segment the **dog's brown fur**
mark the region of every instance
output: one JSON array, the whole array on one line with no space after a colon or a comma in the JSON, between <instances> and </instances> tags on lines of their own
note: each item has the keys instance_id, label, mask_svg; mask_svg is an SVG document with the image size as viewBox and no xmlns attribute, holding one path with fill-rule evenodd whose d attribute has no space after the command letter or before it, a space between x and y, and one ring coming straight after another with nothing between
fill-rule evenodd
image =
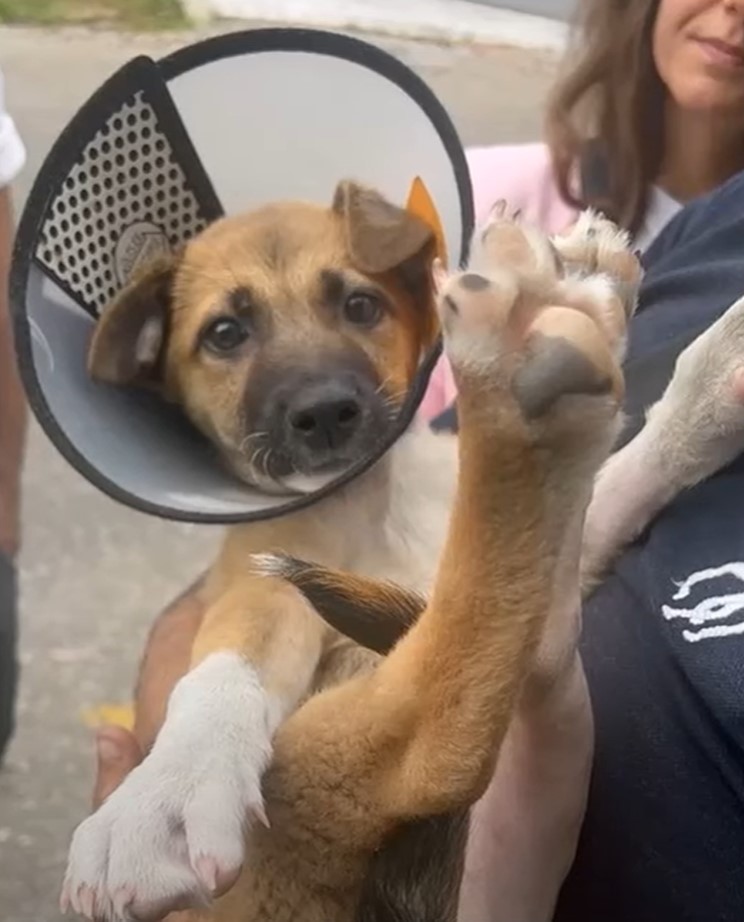
<instances>
[{"instance_id":1,"label":"dog's brown fur","mask_svg":"<svg viewBox=\"0 0 744 922\"><path fill-rule=\"evenodd\" d=\"M459 481L447 539L430 601L415 625L383 660L364 654L322 623L283 563L270 576L249 571L248 556L255 552L298 550L328 566L347 566L333 556L318 527L321 508L275 522L232 529L201 590L208 608L192 652L192 666L225 649L238 651L257 668L264 689L284 706L284 720L275 734L273 761L262 783L272 829L253 829L250 854L238 882L212 909L215 919L278 922L301 917L308 922L345 922L368 911L376 898L363 884L380 855L411 846L406 836L452 811L467 809L486 787L523 681L535 660L542 625L556 600L556 580L578 555L582 513L590 495L592 475L609 449L622 375L608 346L623 329L628 306L618 294L602 300L562 286L561 255L504 220L484 240L482 257L499 275L480 287L467 275L455 280L443 295L445 329L460 391ZM91 351L91 373L103 381L149 385L180 404L243 476L244 460L236 449L247 434L243 401L262 399L267 363L290 368L292 357L361 354L387 398L397 407L436 331L429 271L437 240L424 223L351 184L342 184L330 210L301 205L273 206L248 218L225 220L191 243L177 260L159 263L124 291L98 328ZM245 349L227 368L198 346L206 321L246 288L263 308L264 335L257 350ZM376 289L389 302L387 320L372 332L349 330L330 317L317 283L329 269ZM398 589L368 583L375 608L401 598ZM334 598L360 588L341 576L329 585ZM462 340L459 306L477 337ZM426 566L410 577L415 588L427 589ZM569 356L570 376L550 357ZM452 886L446 918L454 915Z\"/></svg>"}]
</instances>

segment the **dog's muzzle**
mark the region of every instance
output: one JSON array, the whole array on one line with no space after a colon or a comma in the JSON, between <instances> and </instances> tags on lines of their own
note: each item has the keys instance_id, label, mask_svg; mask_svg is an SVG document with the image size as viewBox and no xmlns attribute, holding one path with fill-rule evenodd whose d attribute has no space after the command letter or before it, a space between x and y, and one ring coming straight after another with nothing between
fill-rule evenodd
<instances>
[{"instance_id":1,"label":"dog's muzzle","mask_svg":"<svg viewBox=\"0 0 744 922\"><path fill-rule=\"evenodd\" d=\"M289 373L267 396L254 428L268 432L267 444L271 451L269 476L280 479L296 474L311 476L339 472L372 450L380 439L384 437L393 415L376 381L370 376L353 369L328 373Z\"/></svg>"}]
</instances>

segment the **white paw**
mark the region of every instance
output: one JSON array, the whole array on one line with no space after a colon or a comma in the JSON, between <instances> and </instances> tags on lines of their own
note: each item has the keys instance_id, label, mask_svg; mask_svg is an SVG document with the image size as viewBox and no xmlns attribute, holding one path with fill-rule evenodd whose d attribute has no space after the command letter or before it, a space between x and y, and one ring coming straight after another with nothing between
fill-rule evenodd
<instances>
[{"instance_id":1,"label":"white paw","mask_svg":"<svg viewBox=\"0 0 744 922\"><path fill-rule=\"evenodd\" d=\"M266 822L260 785L271 754L271 737L275 724L271 703L251 666L235 653L213 654L181 680L171 696L166 721L151 753L95 813L83 822L74 833L61 898L62 911L70 909L91 919L124 920L158 918L173 910L202 905L233 882L243 864L246 831L254 818Z\"/></svg>"},{"instance_id":2,"label":"white paw","mask_svg":"<svg viewBox=\"0 0 744 922\"><path fill-rule=\"evenodd\" d=\"M564 249L569 252L582 249L589 243L596 253L598 262L602 263L602 257L621 254L630 249L631 243L630 235L623 229L599 212L591 208L583 210L567 233L556 236L552 238L557 249L562 253Z\"/></svg>"}]
</instances>

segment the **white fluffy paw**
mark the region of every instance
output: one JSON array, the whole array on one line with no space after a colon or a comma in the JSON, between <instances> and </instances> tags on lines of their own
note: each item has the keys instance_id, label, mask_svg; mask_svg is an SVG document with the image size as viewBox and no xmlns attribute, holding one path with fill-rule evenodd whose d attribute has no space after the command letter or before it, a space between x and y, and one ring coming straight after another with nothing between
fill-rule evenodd
<instances>
[{"instance_id":1,"label":"white fluffy paw","mask_svg":"<svg viewBox=\"0 0 744 922\"><path fill-rule=\"evenodd\" d=\"M95 920L144 920L158 918L173 910L203 905L234 882L244 860L245 834L252 820L266 821L260 787L261 779L270 759L273 724L271 704L252 667L236 654L222 652L209 657L179 683L172 695L164 727L151 753L95 813L83 822L74 833L60 905Z\"/></svg>"},{"instance_id":2,"label":"white fluffy paw","mask_svg":"<svg viewBox=\"0 0 744 922\"><path fill-rule=\"evenodd\" d=\"M628 233L600 212L590 208L582 211L575 222L568 231L552 238L561 255L570 260L582 258L581 254L591 251L592 259L600 264L607 258L624 253L630 249L631 239Z\"/></svg>"}]
</instances>

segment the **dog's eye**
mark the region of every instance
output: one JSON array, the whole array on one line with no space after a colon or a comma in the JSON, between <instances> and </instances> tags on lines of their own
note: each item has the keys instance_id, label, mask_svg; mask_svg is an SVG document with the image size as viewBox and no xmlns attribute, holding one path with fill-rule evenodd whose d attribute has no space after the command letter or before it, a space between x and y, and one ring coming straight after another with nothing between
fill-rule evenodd
<instances>
[{"instance_id":1,"label":"dog's eye","mask_svg":"<svg viewBox=\"0 0 744 922\"><path fill-rule=\"evenodd\" d=\"M202 335L202 342L211 351L220 354L224 354L232 352L245 342L249 336L249 332L246 328L238 319L231 317L222 317L215 320L207 326Z\"/></svg>"},{"instance_id":2,"label":"dog's eye","mask_svg":"<svg viewBox=\"0 0 744 922\"><path fill-rule=\"evenodd\" d=\"M351 295L344 304L344 315L347 320L356 325L372 327L381 319L383 308L378 298L368 293L358 292Z\"/></svg>"}]
</instances>

